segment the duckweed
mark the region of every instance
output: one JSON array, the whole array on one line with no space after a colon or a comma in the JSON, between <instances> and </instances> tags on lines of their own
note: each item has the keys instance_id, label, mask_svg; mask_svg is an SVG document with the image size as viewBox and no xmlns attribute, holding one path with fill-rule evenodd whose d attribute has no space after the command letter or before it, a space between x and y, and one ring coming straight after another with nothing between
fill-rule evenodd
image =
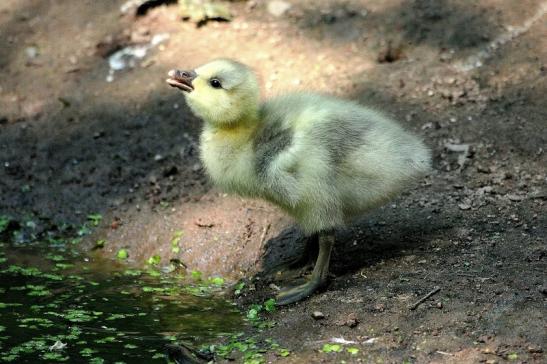
<instances>
[{"instance_id":1,"label":"duckweed","mask_svg":"<svg viewBox=\"0 0 547 364\"><path fill-rule=\"evenodd\" d=\"M16 363L41 361L55 363L165 363L164 347L165 343L185 340L195 346L222 341L226 335L243 327L242 314L229 302L214 298L213 293L223 288L224 280L220 277L202 279L200 275L193 285L184 285L177 274L164 274L153 266L145 270L115 268L114 264L89 257L85 258L71 248L74 239L52 236L46 239L24 243L0 242L0 363ZM90 215L87 223L73 230L78 236L88 232L90 227L100 223L100 217ZM10 224L10 220L0 217L0 234ZM129 253L124 249L116 254L120 260L128 259ZM152 257L155 263L159 263L159 259ZM67 344L54 346L58 342Z\"/></svg>"}]
</instances>

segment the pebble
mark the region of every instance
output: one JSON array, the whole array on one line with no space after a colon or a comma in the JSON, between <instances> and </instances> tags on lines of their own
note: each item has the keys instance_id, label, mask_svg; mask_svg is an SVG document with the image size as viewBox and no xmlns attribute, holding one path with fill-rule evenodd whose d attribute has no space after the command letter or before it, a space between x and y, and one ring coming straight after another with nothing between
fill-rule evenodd
<instances>
[{"instance_id":1,"label":"pebble","mask_svg":"<svg viewBox=\"0 0 547 364\"><path fill-rule=\"evenodd\" d=\"M33 59L37 58L39 53L38 48L34 46L30 46L25 49L25 52L27 56L29 59Z\"/></svg>"},{"instance_id":2,"label":"pebble","mask_svg":"<svg viewBox=\"0 0 547 364\"><path fill-rule=\"evenodd\" d=\"M524 196L520 196L515 194L507 194L506 197L510 200L514 202L517 202L522 201L526 198Z\"/></svg>"},{"instance_id":3,"label":"pebble","mask_svg":"<svg viewBox=\"0 0 547 364\"><path fill-rule=\"evenodd\" d=\"M318 311L314 311L311 315L313 319L318 320L320 320L325 318L325 316L322 312Z\"/></svg>"},{"instance_id":4,"label":"pebble","mask_svg":"<svg viewBox=\"0 0 547 364\"><path fill-rule=\"evenodd\" d=\"M279 17L285 14L292 6L291 4L285 1L277 0L272 1L268 2L267 7L268 12L272 15L276 17Z\"/></svg>"},{"instance_id":5,"label":"pebble","mask_svg":"<svg viewBox=\"0 0 547 364\"><path fill-rule=\"evenodd\" d=\"M352 328L356 327L359 323L359 319L357 317L353 312L352 314L348 315L348 317L345 323L345 326Z\"/></svg>"},{"instance_id":6,"label":"pebble","mask_svg":"<svg viewBox=\"0 0 547 364\"><path fill-rule=\"evenodd\" d=\"M280 291L282 289L279 286L273 283L272 282L269 286L269 288L276 291Z\"/></svg>"}]
</instances>

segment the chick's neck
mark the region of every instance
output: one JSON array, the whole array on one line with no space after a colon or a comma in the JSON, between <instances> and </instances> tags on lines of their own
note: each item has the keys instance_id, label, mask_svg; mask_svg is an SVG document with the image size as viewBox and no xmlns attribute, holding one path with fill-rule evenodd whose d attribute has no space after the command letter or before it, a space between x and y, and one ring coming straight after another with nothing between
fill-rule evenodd
<instances>
[{"instance_id":1,"label":"chick's neck","mask_svg":"<svg viewBox=\"0 0 547 364\"><path fill-rule=\"evenodd\" d=\"M242 117L235 122L218 125L219 124L206 123L206 130L212 133L225 138L236 139L241 142L245 140L249 140L253 136L260 125L260 119L258 115L258 111L253 113L250 113Z\"/></svg>"}]
</instances>

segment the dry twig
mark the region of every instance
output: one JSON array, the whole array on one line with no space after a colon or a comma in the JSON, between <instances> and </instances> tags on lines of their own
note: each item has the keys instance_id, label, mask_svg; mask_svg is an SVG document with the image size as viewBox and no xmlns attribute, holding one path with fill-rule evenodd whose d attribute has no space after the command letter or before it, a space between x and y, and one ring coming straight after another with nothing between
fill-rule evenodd
<instances>
[{"instance_id":1,"label":"dry twig","mask_svg":"<svg viewBox=\"0 0 547 364\"><path fill-rule=\"evenodd\" d=\"M416 308L430 297L439 292L441 288L439 287L435 287L434 289L421 298L416 302L410 306L409 307L410 310L415 310Z\"/></svg>"}]
</instances>

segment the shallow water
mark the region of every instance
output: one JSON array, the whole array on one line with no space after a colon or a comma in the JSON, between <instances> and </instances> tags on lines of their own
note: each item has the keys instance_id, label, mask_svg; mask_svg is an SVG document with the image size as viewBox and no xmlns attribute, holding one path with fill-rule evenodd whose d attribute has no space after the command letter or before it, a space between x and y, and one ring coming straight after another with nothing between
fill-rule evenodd
<instances>
[{"instance_id":1,"label":"shallow water","mask_svg":"<svg viewBox=\"0 0 547 364\"><path fill-rule=\"evenodd\" d=\"M216 342L221 337L235 333L243 328L242 314L231 304L210 292L215 288L204 284L184 286L175 274L159 274L158 270L145 271L129 269L124 265L83 255L66 246L44 249L45 244L28 244L20 245L0 243L0 362L26 363L47 362L90 363L144 363L165 362L164 347L166 343L182 341L195 347Z\"/></svg>"}]
</instances>

